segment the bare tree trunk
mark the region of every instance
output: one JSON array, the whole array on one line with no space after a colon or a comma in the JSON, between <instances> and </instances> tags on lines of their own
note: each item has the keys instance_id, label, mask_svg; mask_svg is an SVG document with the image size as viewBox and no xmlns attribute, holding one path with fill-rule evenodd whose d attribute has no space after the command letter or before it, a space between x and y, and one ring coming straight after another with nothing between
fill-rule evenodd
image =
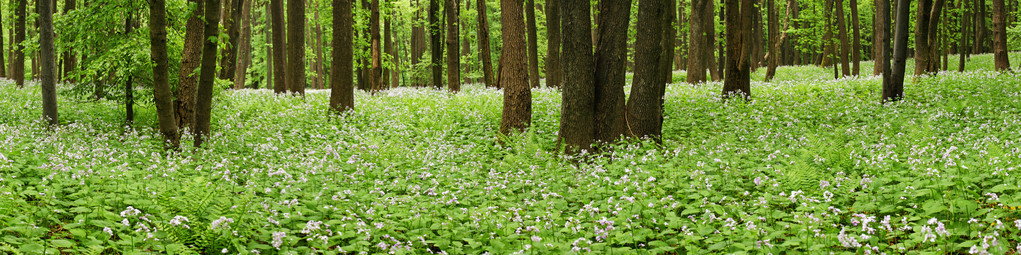
<instances>
[{"instance_id":1,"label":"bare tree trunk","mask_svg":"<svg viewBox=\"0 0 1021 255\"><path fill-rule=\"evenodd\" d=\"M504 44L503 54L500 62L504 62L500 76L500 85L504 90L502 115L501 119L500 132L506 135L522 131L530 126L532 109L530 88L528 82L527 59L527 45L525 41L526 33L521 0L501 0L501 15L502 37Z\"/></svg>"},{"instance_id":2,"label":"bare tree trunk","mask_svg":"<svg viewBox=\"0 0 1021 255\"><path fill-rule=\"evenodd\" d=\"M852 30L853 30L851 58L852 60L852 70L851 75L856 76L860 75L861 50L860 39L860 29L858 13L858 4L857 0L850 0L851 24Z\"/></svg>"},{"instance_id":3,"label":"bare tree trunk","mask_svg":"<svg viewBox=\"0 0 1021 255\"><path fill-rule=\"evenodd\" d=\"M993 4L993 20L993 44L995 69L998 71L1009 71L1010 67L1008 55L1006 27L1005 20L1006 13L1004 5L1004 0L992 0Z\"/></svg>"},{"instance_id":4,"label":"bare tree trunk","mask_svg":"<svg viewBox=\"0 0 1021 255\"><path fill-rule=\"evenodd\" d=\"M683 34L676 35L675 45L676 46L674 57L674 70L682 70L686 69L685 64L686 64L685 55L684 49L687 49L684 39L687 37ZM684 0L681 0L679 4L676 6L677 16L676 22L678 30L677 32L682 32L681 29L685 23L685 5Z\"/></svg>"},{"instance_id":5,"label":"bare tree trunk","mask_svg":"<svg viewBox=\"0 0 1021 255\"><path fill-rule=\"evenodd\" d=\"M888 18L889 10L883 9L887 6L882 3L887 3L891 0L874 0L874 3L876 10L873 32L873 43L874 69L873 71L874 75L881 75L889 62L882 58L887 55L884 51L885 40L888 36L886 32L889 26L886 22L890 19Z\"/></svg>"},{"instance_id":6,"label":"bare tree trunk","mask_svg":"<svg viewBox=\"0 0 1021 255\"><path fill-rule=\"evenodd\" d=\"M266 57L265 56L266 64L266 89L273 89L273 85L275 82L274 70L275 64L274 57L274 53L272 45L272 39L273 34L271 30L272 23L272 18L269 1L266 1L264 5L265 5L265 21L264 28L263 32L265 41L263 42L265 47ZM255 86L258 88L258 85Z\"/></svg>"},{"instance_id":7,"label":"bare tree trunk","mask_svg":"<svg viewBox=\"0 0 1021 255\"><path fill-rule=\"evenodd\" d=\"M796 0L788 0L786 10L786 14L782 31L783 31L781 35L773 43L773 47L771 47L771 51L775 48L780 48L781 46L786 40L788 36L787 31L789 24L789 20L791 16L792 2L796 2ZM766 82L770 81L775 75L776 69L782 59L780 54L776 55L776 57L773 57L773 51L768 58L769 64L765 78ZM771 18L770 21L771 24L775 22L775 18ZM772 0L770 0L770 7L774 6L773 5ZM770 13L774 13L775 11L770 11Z\"/></svg>"},{"instance_id":8,"label":"bare tree trunk","mask_svg":"<svg viewBox=\"0 0 1021 255\"><path fill-rule=\"evenodd\" d=\"M384 53L392 59L396 59L392 38L391 31L391 18L384 18L383 27L383 39ZM391 88L391 84L390 84L392 68L388 64L383 70L382 81L384 88Z\"/></svg>"},{"instance_id":9,"label":"bare tree trunk","mask_svg":"<svg viewBox=\"0 0 1021 255\"><path fill-rule=\"evenodd\" d=\"M662 56L660 57L661 73L664 77L664 81L671 84L673 80L672 65L674 57L675 41L678 36L673 24L676 19L676 12L674 11L676 6L676 0L668 0L666 5L667 9L663 10L667 13L663 17L664 28L663 32L664 34L661 39L661 43L663 48L661 52Z\"/></svg>"},{"instance_id":10,"label":"bare tree trunk","mask_svg":"<svg viewBox=\"0 0 1021 255\"><path fill-rule=\"evenodd\" d=\"M538 55L537 30L535 14L535 5L534 0L526 0L525 9L527 26L528 60L529 80L531 87L535 88L539 87L540 76L538 66ZM455 0L447 0L450 1L457 1Z\"/></svg>"},{"instance_id":11,"label":"bare tree trunk","mask_svg":"<svg viewBox=\"0 0 1021 255\"><path fill-rule=\"evenodd\" d=\"M217 46L218 42L217 35L219 34L218 23L220 11L220 6L217 0L205 0L204 30L203 37L203 44L201 68L196 100L194 143L194 147L200 147L204 141L206 136L210 134L211 105L213 85L215 79Z\"/></svg>"},{"instance_id":12,"label":"bare tree trunk","mask_svg":"<svg viewBox=\"0 0 1021 255\"><path fill-rule=\"evenodd\" d=\"M628 39L627 30L630 22L631 12L631 0L617 0L604 2L599 5L601 15L596 28L600 37L595 46L594 61L594 123L590 125L595 127L594 139L598 141L609 142L619 139L623 135L629 134L627 130L624 87L626 82L627 51L626 47ZM575 56L589 52L585 50L592 47L585 42L587 30L580 27L588 27L588 16L580 10L575 11L570 5L560 6L564 13L575 12L574 35L567 35L565 26L565 42L569 40L576 40L572 52L568 52L565 44L565 56ZM570 58L564 58L565 61L574 61ZM574 78L565 77L573 82ZM569 86L565 81L564 86Z\"/></svg>"},{"instance_id":13,"label":"bare tree trunk","mask_svg":"<svg viewBox=\"0 0 1021 255\"><path fill-rule=\"evenodd\" d=\"M713 57L713 38L715 34L714 30L709 29L714 16L712 12L712 0L691 0L691 7L692 10L689 34L689 38L687 71L686 82L693 84L701 83L706 81L706 69L715 69L714 65L709 64Z\"/></svg>"},{"instance_id":14,"label":"bare tree trunk","mask_svg":"<svg viewBox=\"0 0 1021 255\"><path fill-rule=\"evenodd\" d=\"M56 93L56 81L54 75L56 70L54 41L53 22L52 11L55 7L51 1L44 0L39 2L39 23L41 70L41 88L43 111L43 118L47 121L49 125L57 125L59 122Z\"/></svg>"},{"instance_id":15,"label":"bare tree trunk","mask_svg":"<svg viewBox=\"0 0 1021 255\"><path fill-rule=\"evenodd\" d=\"M290 92L294 93L303 94L306 86L306 77L305 72L306 66L305 59L305 44L303 39L306 33L304 21L305 19L305 9L302 0L288 0L288 23L287 45L288 47L288 57L287 65L289 73L287 77L289 80Z\"/></svg>"},{"instance_id":16,"label":"bare tree trunk","mask_svg":"<svg viewBox=\"0 0 1021 255\"><path fill-rule=\"evenodd\" d=\"M960 4L962 9L961 24L960 30L961 32L959 40L960 45L958 51L959 55L959 62L958 71L961 72L965 71L966 62L969 57L968 53L971 52L971 48L969 45L969 36L968 32L971 27L972 29L970 22L973 18L973 14L968 7L968 0L961 0Z\"/></svg>"},{"instance_id":17,"label":"bare tree trunk","mask_svg":"<svg viewBox=\"0 0 1021 255\"><path fill-rule=\"evenodd\" d=\"M662 37L665 29L663 20L668 9L665 1L651 0L639 0L639 7L637 31L641 31L636 38L635 72L629 101L626 106L626 117L628 130L636 137L649 137L661 143L663 114L663 96L665 92L665 76L661 74L662 68L661 54L663 50Z\"/></svg>"},{"instance_id":18,"label":"bare tree trunk","mask_svg":"<svg viewBox=\"0 0 1021 255\"><path fill-rule=\"evenodd\" d=\"M446 18L446 26L447 32L446 36L447 66L447 83L448 89L452 92L456 92L460 91L460 70L459 47L459 30L458 26L459 14L459 7L458 0L446 0L446 6L445 10Z\"/></svg>"},{"instance_id":19,"label":"bare tree trunk","mask_svg":"<svg viewBox=\"0 0 1021 255\"><path fill-rule=\"evenodd\" d=\"M482 63L483 69L484 80L487 87L497 87L496 83L494 79L491 57L490 47L488 18L487 15L488 9L486 5L486 0L477 0L478 8L478 31L477 29L480 59ZM557 2L561 0L549 0L552 2Z\"/></svg>"},{"instance_id":20,"label":"bare tree trunk","mask_svg":"<svg viewBox=\"0 0 1021 255\"><path fill-rule=\"evenodd\" d=\"M166 28L167 16L165 4L165 0L152 0L150 6L150 19L149 23L150 31L150 40L152 60L154 64L153 71L154 100L157 110L157 115L160 133L162 134L165 145L171 148L179 148L179 138L177 121L174 116L173 97L169 81L169 70L167 46L167 35Z\"/></svg>"},{"instance_id":21,"label":"bare tree trunk","mask_svg":"<svg viewBox=\"0 0 1021 255\"><path fill-rule=\"evenodd\" d=\"M847 31L846 20L845 15L843 9L843 0L835 0L836 14L837 23L839 32L840 46L840 55L839 59L841 62L841 70L843 76L847 76L851 75L851 70L849 65L850 45L847 36Z\"/></svg>"},{"instance_id":22,"label":"bare tree trunk","mask_svg":"<svg viewBox=\"0 0 1021 255\"><path fill-rule=\"evenodd\" d=\"M331 73L332 76L330 80L331 84L330 105L333 110L338 111L345 111L354 109L353 84L353 29L354 23L352 10L353 0L333 0L333 18L332 25L334 29L332 33L333 37L332 45L333 51Z\"/></svg>"},{"instance_id":23,"label":"bare tree trunk","mask_svg":"<svg viewBox=\"0 0 1021 255\"><path fill-rule=\"evenodd\" d=\"M438 17L440 6L439 0L429 0L430 4L429 8L428 21L430 25L430 36L431 58L431 83L434 88L438 89L442 88L442 63L443 59L441 30L442 25Z\"/></svg>"},{"instance_id":24,"label":"bare tree trunk","mask_svg":"<svg viewBox=\"0 0 1021 255\"><path fill-rule=\"evenodd\" d=\"M235 75L234 86L235 89L241 89L245 87L247 70L251 59L251 20L250 16L252 0L238 0L244 2L240 15L241 29L239 41L238 53L239 53L237 66Z\"/></svg>"},{"instance_id":25,"label":"bare tree trunk","mask_svg":"<svg viewBox=\"0 0 1021 255\"><path fill-rule=\"evenodd\" d=\"M835 15L831 12L834 10L834 0L824 0L826 9L823 11L824 15L822 16L826 19L825 30L825 34L822 41L823 47L823 52L821 60L822 61L818 64L823 67L829 67L831 63L836 62L831 60L832 56L836 55L835 44L833 38L833 26L831 21Z\"/></svg>"},{"instance_id":26,"label":"bare tree trunk","mask_svg":"<svg viewBox=\"0 0 1021 255\"><path fill-rule=\"evenodd\" d=\"M754 0L725 0L726 9L732 13L736 12L736 15L728 15L726 21L726 27L729 32L727 38L727 52L731 57L727 59L727 68L723 90L723 97L728 98L734 96L745 98L750 98L751 94L750 85L750 65L749 56L752 46L750 42L750 30L748 26L752 23L754 4Z\"/></svg>"},{"instance_id":27,"label":"bare tree trunk","mask_svg":"<svg viewBox=\"0 0 1021 255\"><path fill-rule=\"evenodd\" d=\"M561 33L560 0L547 0L546 9L546 18L548 38L547 43L546 77L546 85L549 87L561 87L562 83L561 76L562 76L561 57L560 49L561 45Z\"/></svg>"},{"instance_id":28,"label":"bare tree trunk","mask_svg":"<svg viewBox=\"0 0 1021 255\"><path fill-rule=\"evenodd\" d=\"M561 106L560 127L558 134L558 142L564 143L566 151L577 152L583 150L589 150L596 137L597 114L597 97L598 93L595 76L597 75L590 37L591 25L589 18L589 2L585 0L564 0L563 10L564 48L564 55L573 57L567 58L563 64L564 77L568 82L564 83ZM623 1L611 1L606 3L618 3ZM604 29L601 24L598 29ZM604 15L603 22L607 19ZM602 6L608 6L605 2ZM623 100L619 103L623 106Z\"/></svg>"},{"instance_id":29,"label":"bare tree trunk","mask_svg":"<svg viewBox=\"0 0 1021 255\"><path fill-rule=\"evenodd\" d=\"M895 23L896 29L894 42L892 70L889 82L884 81L883 90L882 102L891 102L901 100L904 96L903 85L904 81L906 60L907 54L908 28L910 5L909 0L898 0L896 15L897 19Z\"/></svg>"},{"instance_id":30,"label":"bare tree trunk","mask_svg":"<svg viewBox=\"0 0 1021 255\"><path fill-rule=\"evenodd\" d=\"M275 93L286 93L289 87L290 79L287 77L295 74L288 74L287 65L288 61L287 57L286 34L286 27L284 15L284 0L270 0L270 8L272 11L272 30L273 52L274 63L273 68L276 75L273 88Z\"/></svg>"},{"instance_id":31,"label":"bare tree trunk","mask_svg":"<svg viewBox=\"0 0 1021 255\"><path fill-rule=\"evenodd\" d=\"M23 44L26 39L26 20L27 12L26 10L27 0L15 0L17 4L15 8L15 14L16 18L15 25L14 55L12 65L13 78L18 88L23 88L25 83L25 57Z\"/></svg>"},{"instance_id":32,"label":"bare tree trunk","mask_svg":"<svg viewBox=\"0 0 1021 255\"><path fill-rule=\"evenodd\" d=\"M220 79L234 81L238 59L238 43L240 35L240 22L243 3L252 0L228 0L229 3L224 7L222 21L222 26L224 27L227 37L227 43L221 53L220 66L221 70L219 75Z\"/></svg>"},{"instance_id":33,"label":"bare tree trunk","mask_svg":"<svg viewBox=\"0 0 1021 255\"><path fill-rule=\"evenodd\" d=\"M125 91L125 106L126 120L125 124L131 126L134 122L134 112L133 108L134 104L133 92L134 88L133 79L132 75L128 74L124 87ZM125 33L131 35L134 29L133 22L134 14L132 9L126 13L125 24ZM43 70L42 76L50 75L54 72ZM48 1L44 0L39 2L41 7L44 2L50 2Z\"/></svg>"},{"instance_id":34,"label":"bare tree trunk","mask_svg":"<svg viewBox=\"0 0 1021 255\"><path fill-rule=\"evenodd\" d=\"M178 77L179 79L178 92L176 104L176 116L178 119L178 127L183 128L192 127L195 122L195 103L196 91L199 75L195 75L195 70L198 69L202 59L202 55L204 27L203 17L204 3L202 0L189 0L197 5L196 9L192 12L186 23L186 30L181 63L181 69Z\"/></svg>"}]
</instances>

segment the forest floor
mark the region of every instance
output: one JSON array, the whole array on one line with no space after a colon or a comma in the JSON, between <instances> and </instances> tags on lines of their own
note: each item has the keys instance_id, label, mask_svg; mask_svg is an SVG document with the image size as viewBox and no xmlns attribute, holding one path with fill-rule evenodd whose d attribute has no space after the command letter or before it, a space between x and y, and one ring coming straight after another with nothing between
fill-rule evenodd
<instances>
[{"instance_id":1,"label":"forest floor","mask_svg":"<svg viewBox=\"0 0 1021 255\"><path fill-rule=\"evenodd\" d=\"M1021 245L1021 74L991 72L991 55L978 55L969 62L969 73L946 72L906 81L904 101L881 106L878 77L831 79L833 70L807 66L780 68L774 83L752 82L752 101L720 101L721 83L669 85L665 96L664 145L630 140L605 148L606 153L565 156L554 150L560 107L560 92L545 88L534 90L532 129L497 143L502 92L471 84L455 95L440 90L401 88L370 95L357 91L355 112L336 117L328 112L328 91L310 90L304 98L276 95L267 90L223 91L214 100L212 136L206 148L195 150L186 134L181 152L162 151L151 99L141 99L134 127L123 127L123 109L117 102L80 99L63 86L60 101L61 126L49 131L42 123L38 85L17 89L10 81L0 81L0 251L29 254L48 253L306 253L365 252L479 254L592 252L607 253L864 253L911 254L980 252L1018 254ZM864 63L861 73L871 73L871 63ZM760 82L764 68L752 76ZM683 72L676 72L675 81L683 80Z\"/></svg>"}]
</instances>

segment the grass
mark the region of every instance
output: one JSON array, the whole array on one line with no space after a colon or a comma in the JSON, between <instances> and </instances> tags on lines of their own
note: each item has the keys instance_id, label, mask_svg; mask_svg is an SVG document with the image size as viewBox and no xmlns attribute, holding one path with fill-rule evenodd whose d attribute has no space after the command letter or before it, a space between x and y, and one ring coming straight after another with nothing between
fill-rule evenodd
<instances>
[{"instance_id":1,"label":"grass","mask_svg":"<svg viewBox=\"0 0 1021 255\"><path fill-rule=\"evenodd\" d=\"M663 146L643 141L623 141L601 155L562 156L554 149L559 117L560 92L543 88L534 91L532 129L497 144L502 92L470 84L455 96L442 91L401 88L374 95L356 94L356 111L337 117L327 113L328 91L311 91L303 98L276 95L266 90L227 91L214 99L212 135L207 148L164 152L155 129L154 106L142 102L133 127L122 126L123 108L110 101L81 101L65 94L60 97L61 126L49 131L42 123L38 85L17 90L10 82L0 82L0 250L10 253L267 253L362 253L537 254L577 252L657 254L708 253L974 253L1017 254L1021 248L1021 172L1021 79L1017 73L991 73L991 56L978 55L969 64L970 73L945 72L907 82L905 100L885 106L879 104L880 81L873 77L830 79L827 70L809 66L781 67L774 83L753 82L753 101L719 101L720 83L667 86ZM762 69L752 79L761 80Z\"/></svg>"}]
</instances>

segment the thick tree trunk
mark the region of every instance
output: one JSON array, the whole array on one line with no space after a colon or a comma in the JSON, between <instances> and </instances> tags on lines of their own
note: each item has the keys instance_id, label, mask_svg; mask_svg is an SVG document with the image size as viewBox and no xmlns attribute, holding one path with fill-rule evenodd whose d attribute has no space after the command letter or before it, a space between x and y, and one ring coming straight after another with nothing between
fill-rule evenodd
<instances>
[{"instance_id":1,"label":"thick tree trunk","mask_svg":"<svg viewBox=\"0 0 1021 255\"><path fill-rule=\"evenodd\" d=\"M26 20L27 12L26 10L27 0L15 0L17 5L15 8L16 21L15 22L14 56L12 60L11 68L13 73L13 78L18 88L23 88L25 83L25 57L23 44L26 39Z\"/></svg>"},{"instance_id":2,"label":"thick tree trunk","mask_svg":"<svg viewBox=\"0 0 1021 255\"><path fill-rule=\"evenodd\" d=\"M928 62L924 63L925 71L927 73L934 73L939 71L941 57L939 36L940 34L939 26L943 8L946 2L945 0L935 0L932 5L929 11L929 21L925 28L929 31L926 39L929 52L928 53Z\"/></svg>"},{"instance_id":3,"label":"thick tree trunk","mask_svg":"<svg viewBox=\"0 0 1021 255\"><path fill-rule=\"evenodd\" d=\"M447 57L446 61L447 67L447 87L452 92L456 92L460 91L460 74L459 39L460 41L458 24L459 16L459 0L446 0L446 6L445 10L446 18L446 45Z\"/></svg>"},{"instance_id":4,"label":"thick tree trunk","mask_svg":"<svg viewBox=\"0 0 1021 255\"><path fill-rule=\"evenodd\" d=\"M974 15L975 20L974 25L975 23L975 37L974 54L981 54L987 52L987 48L985 43L988 39L986 38L988 29L986 21L986 8L985 1L981 0L974 0L974 9L977 15Z\"/></svg>"},{"instance_id":5,"label":"thick tree trunk","mask_svg":"<svg viewBox=\"0 0 1021 255\"><path fill-rule=\"evenodd\" d=\"M252 0L237 0L244 2L242 8L240 17L241 29L239 41L237 66L234 78L234 89L242 89L245 87L247 70L250 63L251 57L251 20L250 16Z\"/></svg>"},{"instance_id":6,"label":"thick tree trunk","mask_svg":"<svg viewBox=\"0 0 1021 255\"><path fill-rule=\"evenodd\" d=\"M835 6L836 8L836 16L839 35L840 43L840 55L839 59L841 62L841 70L843 76L847 76L851 75L851 71L849 63L850 48L850 44L848 40L847 31L846 20L843 5L843 0L836 0Z\"/></svg>"},{"instance_id":7,"label":"thick tree trunk","mask_svg":"<svg viewBox=\"0 0 1021 255\"><path fill-rule=\"evenodd\" d=\"M663 17L664 28L661 42L663 49L661 52L662 56L660 58L661 72L664 77L664 81L667 83L672 83L673 78L672 65L674 57L675 41L677 37L677 33L674 27L674 22L676 19L676 12L674 11L676 6L676 0L668 0L666 5L667 9L663 10L667 13Z\"/></svg>"},{"instance_id":8,"label":"thick tree trunk","mask_svg":"<svg viewBox=\"0 0 1021 255\"><path fill-rule=\"evenodd\" d=\"M969 37L970 37L968 32L971 27L970 21L974 18L972 18L973 14L968 6L968 0L961 0L960 4L962 9L961 24L960 30L961 32L959 40L960 46L958 47L959 59L958 71L961 72L965 71L966 62L969 57L968 53L972 52L971 51L971 47L969 45Z\"/></svg>"},{"instance_id":9,"label":"thick tree trunk","mask_svg":"<svg viewBox=\"0 0 1021 255\"><path fill-rule=\"evenodd\" d=\"M908 28L910 4L910 0L898 0L896 15L897 19L895 23L896 27L896 31L894 35L893 56L891 75L888 82L884 81L883 90L882 102L889 102L898 101L904 97L903 85L904 81L906 60L907 54Z\"/></svg>"},{"instance_id":10,"label":"thick tree trunk","mask_svg":"<svg viewBox=\"0 0 1021 255\"><path fill-rule=\"evenodd\" d=\"M205 0L204 24L203 45L201 67L199 82L197 90L195 119L194 128L194 147L200 147L210 133L211 104L213 87L215 81L216 61L216 57L218 42L217 35L219 34L218 23L220 11L220 6L217 0Z\"/></svg>"},{"instance_id":11,"label":"thick tree trunk","mask_svg":"<svg viewBox=\"0 0 1021 255\"><path fill-rule=\"evenodd\" d=\"M180 67L178 91L176 106L176 116L178 119L178 127L182 128L191 127L195 122L195 101L196 91L199 75L195 75L195 70L198 69L202 59L202 55L204 27L203 19L204 3L202 0L190 0L191 3L195 3L197 7L193 11L187 21L185 37L181 62Z\"/></svg>"},{"instance_id":12,"label":"thick tree trunk","mask_svg":"<svg viewBox=\"0 0 1021 255\"><path fill-rule=\"evenodd\" d=\"M528 82L527 59L527 45L525 41L526 32L521 0L501 0L501 16L502 38L504 45L501 62L505 62L500 75L500 85L504 90L502 115L501 119L500 132L506 135L525 130L530 124L532 108L531 103L531 94Z\"/></svg>"},{"instance_id":13,"label":"thick tree trunk","mask_svg":"<svg viewBox=\"0 0 1021 255\"><path fill-rule=\"evenodd\" d=\"M174 116L173 97L169 81L169 70L167 46L167 34L166 27L167 17L165 0L152 0L150 6L150 19L149 23L150 31L150 40L152 60L154 64L153 71L154 102L157 109L157 116L160 132L163 136L164 144L171 148L179 148L179 138L177 121Z\"/></svg>"},{"instance_id":14,"label":"thick tree trunk","mask_svg":"<svg viewBox=\"0 0 1021 255\"><path fill-rule=\"evenodd\" d=\"M546 9L546 20L548 37L547 44L546 77L546 85L549 87L561 87L562 83L561 77L562 75L560 44L561 44L561 33L560 0L547 0Z\"/></svg>"},{"instance_id":15,"label":"thick tree trunk","mask_svg":"<svg viewBox=\"0 0 1021 255\"><path fill-rule=\"evenodd\" d=\"M290 92L294 93L303 94L306 86L306 77L305 72L306 66L305 59L305 48L304 37L306 33L305 24L305 10L303 0L288 0L288 7L287 26L288 24L287 42L288 54L287 59L288 75L287 75Z\"/></svg>"},{"instance_id":16,"label":"thick tree trunk","mask_svg":"<svg viewBox=\"0 0 1021 255\"><path fill-rule=\"evenodd\" d=\"M595 46L594 61L594 84L595 88L594 103L594 137L597 141L610 142L628 134L625 116L625 100L624 87L626 83L627 52L626 48L628 37L627 31L631 15L631 0L616 0L603 2L599 6L601 14L597 28L600 38ZM564 56L575 56L589 51L580 49L589 49L593 46L584 43L587 30L574 27L573 35L565 34L565 40L575 40L567 37L577 37L574 47L581 47L573 49L574 53L566 52L566 43ZM575 26L582 27L587 27L588 17L580 10L575 13ZM575 11L569 5L564 5L560 8L566 13ZM574 81L573 77L565 77L565 80ZM565 61L573 61L569 58L564 58ZM563 86L569 86L566 81Z\"/></svg>"},{"instance_id":17,"label":"thick tree trunk","mask_svg":"<svg viewBox=\"0 0 1021 255\"><path fill-rule=\"evenodd\" d=\"M726 27L729 32L727 36L727 52L731 57L727 59L727 68L723 90L723 97L728 98L733 96L737 96L745 98L750 98L751 94L750 85L750 62L748 56L751 50L750 29L747 27L752 23L754 4L754 0L725 0L726 9L732 13L738 14L727 16L726 23Z\"/></svg>"},{"instance_id":18,"label":"thick tree trunk","mask_svg":"<svg viewBox=\"0 0 1021 255\"><path fill-rule=\"evenodd\" d=\"M766 58L767 64L767 69L766 80L770 80L775 73L776 66L778 63L777 58L780 50L777 43L779 39L778 22L777 12L774 0L767 0L768 45L767 43L768 51ZM778 47L771 47L776 46Z\"/></svg>"},{"instance_id":19,"label":"thick tree trunk","mask_svg":"<svg viewBox=\"0 0 1021 255\"><path fill-rule=\"evenodd\" d=\"M44 0L39 2L40 9L39 14L40 55L41 61L41 90L43 109L43 118L47 121L49 125L55 125L59 124L56 93L56 81L54 75L56 71L53 24L53 14L51 10L55 8L52 1Z\"/></svg>"},{"instance_id":20,"label":"thick tree trunk","mask_svg":"<svg viewBox=\"0 0 1021 255\"><path fill-rule=\"evenodd\" d=\"M333 50L330 85L331 90L330 99L330 106L333 110L340 111L345 111L354 109L353 84L353 35L354 25L352 9L353 0L333 0L333 37L332 46Z\"/></svg>"},{"instance_id":21,"label":"thick tree trunk","mask_svg":"<svg viewBox=\"0 0 1021 255\"><path fill-rule=\"evenodd\" d=\"M284 0L270 0L270 4L272 12L272 29L273 59L274 57L273 69L276 75L273 87L275 93L286 93L289 87L290 80L288 77L295 74L289 74L287 68L288 64L286 42L287 38L286 33L286 25L284 15Z\"/></svg>"},{"instance_id":22,"label":"thick tree trunk","mask_svg":"<svg viewBox=\"0 0 1021 255\"><path fill-rule=\"evenodd\" d=\"M477 0L478 8L477 7L478 13L477 17L478 19L478 27L477 29L480 59L482 63L484 80L487 87L495 87L497 86L494 79L493 71L490 48L490 39L488 20L487 14L488 10L486 3L486 0ZM560 0L549 0L557 3Z\"/></svg>"},{"instance_id":23,"label":"thick tree trunk","mask_svg":"<svg viewBox=\"0 0 1021 255\"><path fill-rule=\"evenodd\" d=\"M626 117L628 130L636 137L648 137L660 142L662 134L663 108L663 98L666 82L665 77L662 73L661 62L663 47L662 40L663 32L666 28L663 21L668 9L665 1L653 0L639 0L639 7L637 31L643 31L638 34L636 39L635 72L629 101L626 106ZM736 30L727 29L732 33Z\"/></svg>"},{"instance_id":24,"label":"thick tree trunk","mask_svg":"<svg viewBox=\"0 0 1021 255\"><path fill-rule=\"evenodd\" d=\"M429 0L430 4L429 9L428 20L430 28L431 67L431 84L434 88L438 89L442 88L443 83L442 78L442 64L443 58L441 30L442 25L439 19L439 13L440 5L439 0Z\"/></svg>"},{"instance_id":25,"label":"thick tree trunk","mask_svg":"<svg viewBox=\"0 0 1021 255\"><path fill-rule=\"evenodd\" d=\"M709 63L715 63L713 53L715 31L713 28L713 0L691 0L691 7L692 10L689 34L688 57L686 82L693 84L701 83L707 80L706 73L706 69L715 70L715 65ZM715 71L711 71L713 74L713 80L717 80Z\"/></svg>"},{"instance_id":26,"label":"thick tree trunk","mask_svg":"<svg viewBox=\"0 0 1021 255\"><path fill-rule=\"evenodd\" d=\"M563 64L564 77L568 82L563 84L559 135L558 139L565 145L567 151L572 152L590 149L596 137L596 124L603 124L596 119L597 110L596 99L599 92L596 88L596 72L591 42L591 24L589 20L589 2L585 0L564 0L563 11L564 55L573 57L567 58ZM624 2L626 1L610 1L601 5L606 7L609 3ZM602 21L607 20L605 12ZM597 28L604 29L601 23ZM623 100L619 103L623 106Z\"/></svg>"},{"instance_id":27,"label":"thick tree trunk","mask_svg":"<svg viewBox=\"0 0 1021 255\"><path fill-rule=\"evenodd\" d=\"M993 44L995 69L998 71L1006 71L1010 70L1010 65L1008 56L1006 26L1005 17L1007 15L1004 6L1004 0L992 0L993 4L992 16L993 26Z\"/></svg>"},{"instance_id":28,"label":"thick tree trunk","mask_svg":"<svg viewBox=\"0 0 1021 255\"><path fill-rule=\"evenodd\" d=\"M861 60L860 29L858 13L858 4L857 0L850 0L849 4L850 9L852 33L852 50L850 55L852 63L852 68L851 75L856 76L860 76L860 64Z\"/></svg>"},{"instance_id":29,"label":"thick tree trunk","mask_svg":"<svg viewBox=\"0 0 1021 255\"><path fill-rule=\"evenodd\" d=\"M369 86L373 92L378 91L382 89L382 54L381 50L382 46L380 23L379 0L371 0L370 7L371 11L369 24L370 30L370 63L371 65L367 77Z\"/></svg>"},{"instance_id":30,"label":"thick tree trunk","mask_svg":"<svg viewBox=\"0 0 1021 255\"><path fill-rule=\"evenodd\" d=\"M915 29L915 46L914 51L915 75L921 75L927 72L931 50L929 48L928 39L930 31L928 30L928 26L930 18L930 11L933 4L933 0L919 0L917 7Z\"/></svg>"},{"instance_id":31,"label":"thick tree trunk","mask_svg":"<svg viewBox=\"0 0 1021 255\"><path fill-rule=\"evenodd\" d=\"M240 34L240 28L242 9L244 2L253 0L229 0L229 5L224 6L222 21L222 25L226 31L227 39L227 43L221 52L220 65L221 70L219 75L220 79L233 81L235 78L239 52L238 45Z\"/></svg>"},{"instance_id":32,"label":"thick tree trunk","mask_svg":"<svg viewBox=\"0 0 1021 255\"><path fill-rule=\"evenodd\" d=\"M825 26L825 33L823 38L822 43L823 52L821 62L818 64L823 67L828 67L836 61L832 61L832 57L836 55L835 44L833 38L833 27L832 21L835 15L831 12L834 10L834 0L825 0L825 8L823 12L823 18L826 19Z\"/></svg>"},{"instance_id":33,"label":"thick tree trunk","mask_svg":"<svg viewBox=\"0 0 1021 255\"><path fill-rule=\"evenodd\" d=\"M525 0L526 2L525 7L527 27L528 59L529 81L531 87L535 88L539 87L540 76L538 66L538 49L537 30L535 14L535 5L534 0ZM447 0L450 1L457 1L455 0Z\"/></svg>"}]
</instances>

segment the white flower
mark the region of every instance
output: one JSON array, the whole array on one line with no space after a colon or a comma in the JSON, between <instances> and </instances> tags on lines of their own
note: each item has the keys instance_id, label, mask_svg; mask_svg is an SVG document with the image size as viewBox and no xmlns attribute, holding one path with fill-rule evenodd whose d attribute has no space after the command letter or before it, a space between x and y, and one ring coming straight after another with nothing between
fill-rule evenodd
<instances>
[{"instance_id":1,"label":"white flower","mask_svg":"<svg viewBox=\"0 0 1021 255\"><path fill-rule=\"evenodd\" d=\"M170 220L169 224L174 225L172 226L177 226L181 225L185 228L191 228L186 224L182 224L185 222L190 222L186 217L178 215L179 216L176 216L172 219Z\"/></svg>"},{"instance_id":2,"label":"white flower","mask_svg":"<svg viewBox=\"0 0 1021 255\"><path fill-rule=\"evenodd\" d=\"M286 233L284 232L274 232L272 235L272 240L271 245L279 251L279 247L283 244L283 239L286 235Z\"/></svg>"},{"instance_id":3,"label":"white flower","mask_svg":"<svg viewBox=\"0 0 1021 255\"><path fill-rule=\"evenodd\" d=\"M113 236L113 234L112 229L108 227L104 227L103 232L105 232L112 236Z\"/></svg>"},{"instance_id":4,"label":"white flower","mask_svg":"<svg viewBox=\"0 0 1021 255\"><path fill-rule=\"evenodd\" d=\"M231 218L227 218L223 216L222 215L219 219L215 220L211 223L212 227L212 229L217 229L221 227L229 229L230 228L229 223L233 223L235 221Z\"/></svg>"},{"instance_id":5,"label":"white flower","mask_svg":"<svg viewBox=\"0 0 1021 255\"><path fill-rule=\"evenodd\" d=\"M120 212L120 216L123 217L135 216L141 213L140 211L131 206L128 206L124 211Z\"/></svg>"}]
</instances>

